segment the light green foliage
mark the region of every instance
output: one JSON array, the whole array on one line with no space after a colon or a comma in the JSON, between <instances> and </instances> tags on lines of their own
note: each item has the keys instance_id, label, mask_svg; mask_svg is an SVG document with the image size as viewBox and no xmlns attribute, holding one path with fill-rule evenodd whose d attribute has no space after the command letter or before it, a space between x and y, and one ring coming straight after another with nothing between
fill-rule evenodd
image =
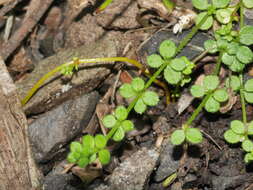
<instances>
[{"instance_id":1,"label":"light green foliage","mask_svg":"<svg viewBox=\"0 0 253 190\"><path fill-rule=\"evenodd\" d=\"M239 33L239 39L242 44L247 45L252 45L253 43L253 26L249 26L247 25L242 28L241 29Z\"/></svg>"},{"instance_id":2,"label":"light green foliage","mask_svg":"<svg viewBox=\"0 0 253 190\"><path fill-rule=\"evenodd\" d=\"M135 111L140 114L144 113L147 108L147 106L144 102L142 98L138 99L138 100L135 105L134 108Z\"/></svg>"},{"instance_id":3,"label":"light green foliage","mask_svg":"<svg viewBox=\"0 0 253 190\"><path fill-rule=\"evenodd\" d=\"M217 101L212 97L210 97L205 104L205 110L211 113L215 113L215 112L219 111L220 107L220 103Z\"/></svg>"},{"instance_id":4,"label":"light green foliage","mask_svg":"<svg viewBox=\"0 0 253 190\"><path fill-rule=\"evenodd\" d=\"M70 152L67 157L67 160L71 163L75 163L80 167L85 167L89 164L93 162L97 159L97 151L98 153L98 157L102 165L109 163L110 159L110 152L106 149L105 148L107 141L105 137L105 136L97 134L94 139L94 137L90 135L85 135L82 139L82 144L78 142L72 142L70 145Z\"/></svg>"},{"instance_id":5,"label":"light green foliage","mask_svg":"<svg viewBox=\"0 0 253 190\"><path fill-rule=\"evenodd\" d=\"M251 63L253 60L253 51L252 53L251 49L246 46L240 46L237 50L236 56L239 61L245 64Z\"/></svg>"},{"instance_id":6,"label":"light green foliage","mask_svg":"<svg viewBox=\"0 0 253 190\"><path fill-rule=\"evenodd\" d=\"M253 135L253 121L249 122L251 123L248 123L247 130L248 128L248 135Z\"/></svg>"},{"instance_id":7,"label":"light green foliage","mask_svg":"<svg viewBox=\"0 0 253 190\"><path fill-rule=\"evenodd\" d=\"M224 89L219 89L215 91L213 95L214 99L219 102L222 103L222 102L226 102L228 99L228 94L226 90Z\"/></svg>"},{"instance_id":8,"label":"light green foliage","mask_svg":"<svg viewBox=\"0 0 253 190\"><path fill-rule=\"evenodd\" d=\"M212 0L213 6L217 8L225 8L227 5L228 7L228 5L230 1L231 0Z\"/></svg>"},{"instance_id":9,"label":"light green foliage","mask_svg":"<svg viewBox=\"0 0 253 190\"><path fill-rule=\"evenodd\" d=\"M127 132L128 132L134 129L134 125L133 122L130 121L130 120L126 120L122 122L121 125L124 131Z\"/></svg>"},{"instance_id":10,"label":"light green foliage","mask_svg":"<svg viewBox=\"0 0 253 190\"><path fill-rule=\"evenodd\" d=\"M174 145L178 145L182 144L185 140L190 143L194 144L201 143L203 139L202 135L199 129L195 128L186 127L186 128L178 130L176 130L172 133L171 138L171 143Z\"/></svg>"},{"instance_id":11,"label":"light green foliage","mask_svg":"<svg viewBox=\"0 0 253 190\"><path fill-rule=\"evenodd\" d=\"M104 126L108 128L112 128L114 125L115 127L115 125L117 121L116 119L113 115L109 114L111 115L107 115L103 118L102 122Z\"/></svg>"},{"instance_id":12,"label":"light green foliage","mask_svg":"<svg viewBox=\"0 0 253 190\"><path fill-rule=\"evenodd\" d=\"M245 150L247 152L252 152L253 150L253 142L251 140L247 139L242 142L242 146L243 150Z\"/></svg>"},{"instance_id":13,"label":"light green foliage","mask_svg":"<svg viewBox=\"0 0 253 190\"><path fill-rule=\"evenodd\" d=\"M208 16L207 20L204 22L204 24L199 28L202 30L206 30L210 29L213 24L213 18L212 16ZM207 12L203 12L199 14L198 14L195 21L197 25L198 24L199 24L202 19L208 14Z\"/></svg>"},{"instance_id":14,"label":"light green foliage","mask_svg":"<svg viewBox=\"0 0 253 190\"><path fill-rule=\"evenodd\" d=\"M251 9L249 8L253 8L253 1L251 0L242 0L243 4L245 7Z\"/></svg>"},{"instance_id":15,"label":"light green foliage","mask_svg":"<svg viewBox=\"0 0 253 190\"><path fill-rule=\"evenodd\" d=\"M186 68L186 64L184 60L179 58L176 58L172 60L170 66L172 69L179 72L184 70Z\"/></svg>"},{"instance_id":16,"label":"light green foliage","mask_svg":"<svg viewBox=\"0 0 253 190\"><path fill-rule=\"evenodd\" d=\"M239 77L238 77L234 75L231 76L226 79L226 87L228 88L232 88L233 91L238 91L240 89L240 85L241 86Z\"/></svg>"},{"instance_id":17,"label":"light green foliage","mask_svg":"<svg viewBox=\"0 0 253 190\"><path fill-rule=\"evenodd\" d=\"M118 127L118 128L114 135L113 136L113 140L117 142L121 141L124 137L125 136L125 132L122 126Z\"/></svg>"},{"instance_id":18,"label":"light green foliage","mask_svg":"<svg viewBox=\"0 0 253 190\"><path fill-rule=\"evenodd\" d=\"M174 70L169 66L171 65L168 65L164 71L164 77L169 84L173 84L174 85L179 83L182 77L182 73Z\"/></svg>"},{"instance_id":19,"label":"light green foliage","mask_svg":"<svg viewBox=\"0 0 253 190\"><path fill-rule=\"evenodd\" d=\"M245 98L248 103L253 103L253 79L248 79L250 80L247 80L244 86L244 94Z\"/></svg>"},{"instance_id":20,"label":"light green foliage","mask_svg":"<svg viewBox=\"0 0 253 190\"><path fill-rule=\"evenodd\" d=\"M221 9L217 10L216 14L216 18L220 23L224 24L228 24L230 22L232 11L231 9Z\"/></svg>"},{"instance_id":21,"label":"light green foliage","mask_svg":"<svg viewBox=\"0 0 253 190\"><path fill-rule=\"evenodd\" d=\"M131 98L137 96L139 92L140 92L144 89L144 85L145 83L142 78L137 77L132 80L131 84L126 83L121 86L120 88L120 92L121 96L123 96L125 98Z\"/></svg>"},{"instance_id":22,"label":"light green foliage","mask_svg":"<svg viewBox=\"0 0 253 190\"><path fill-rule=\"evenodd\" d=\"M142 95L138 100L134 108L137 113L141 114L146 110L147 106L153 106L157 105L159 101L159 97L158 97L157 93L156 93L152 91L147 91L142 94Z\"/></svg>"},{"instance_id":23,"label":"light green foliage","mask_svg":"<svg viewBox=\"0 0 253 190\"><path fill-rule=\"evenodd\" d=\"M192 3L194 7L200 10L206 10L208 8L209 4L208 5L208 0L192 0Z\"/></svg>"},{"instance_id":24,"label":"light green foliage","mask_svg":"<svg viewBox=\"0 0 253 190\"><path fill-rule=\"evenodd\" d=\"M204 88L202 86L198 85L193 85L190 90L191 94L195 97L199 98L204 96L205 92Z\"/></svg>"},{"instance_id":25,"label":"light green foliage","mask_svg":"<svg viewBox=\"0 0 253 190\"><path fill-rule=\"evenodd\" d=\"M224 137L227 142L233 144L238 143L240 141L241 137L241 136L237 134L230 129L231 130L227 130L224 134Z\"/></svg>"},{"instance_id":26,"label":"light green foliage","mask_svg":"<svg viewBox=\"0 0 253 190\"><path fill-rule=\"evenodd\" d=\"M211 91L216 89L217 88L219 84L219 80L218 76L214 75L209 75L205 76L205 77L203 81L203 85L206 91Z\"/></svg>"},{"instance_id":27,"label":"light green foliage","mask_svg":"<svg viewBox=\"0 0 253 190\"><path fill-rule=\"evenodd\" d=\"M156 54L151 54L153 55L149 55L147 58L147 62L150 67L154 68L158 68L163 64L163 60L160 55Z\"/></svg>"},{"instance_id":28,"label":"light green foliage","mask_svg":"<svg viewBox=\"0 0 253 190\"><path fill-rule=\"evenodd\" d=\"M245 132L245 127L243 123L241 121L237 120L233 120L230 125L231 128L234 133L239 134L244 134Z\"/></svg>"},{"instance_id":29,"label":"light green foliage","mask_svg":"<svg viewBox=\"0 0 253 190\"><path fill-rule=\"evenodd\" d=\"M178 145L182 144L185 140L185 134L184 130L177 130L173 132L171 136L171 143L174 145Z\"/></svg>"},{"instance_id":30,"label":"light green foliage","mask_svg":"<svg viewBox=\"0 0 253 190\"><path fill-rule=\"evenodd\" d=\"M216 53L218 51L218 47L216 41L214 40L209 40L211 39L207 40L204 42L204 46L205 50L206 50L210 53Z\"/></svg>"},{"instance_id":31,"label":"light green foliage","mask_svg":"<svg viewBox=\"0 0 253 190\"><path fill-rule=\"evenodd\" d=\"M165 59L169 59L175 56L176 51L176 47L175 43L170 40L165 40L160 44L159 51L160 55Z\"/></svg>"},{"instance_id":32,"label":"light green foliage","mask_svg":"<svg viewBox=\"0 0 253 190\"><path fill-rule=\"evenodd\" d=\"M127 109L123 106L118 106L115 110L115 115L117 119L117 120L122 121L126 119L128 115Z\"/></svg>"},{"instance_id":33,"label":"light green foliage","mask_svg":"<svg viewBox=\"0 0 253 190\"><path fill-rule=\"evenodd\" d=\"M253 152L249 152L251 153L247 153L244 158L245 163L249 163L253 161Z\"/></svg>"}]
</instances>

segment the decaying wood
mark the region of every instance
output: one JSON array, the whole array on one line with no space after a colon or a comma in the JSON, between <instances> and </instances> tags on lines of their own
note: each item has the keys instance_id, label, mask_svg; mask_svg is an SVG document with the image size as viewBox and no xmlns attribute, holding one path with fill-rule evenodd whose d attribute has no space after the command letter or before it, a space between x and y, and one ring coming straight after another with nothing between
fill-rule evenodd
<instances>
[{"instance_id":1,"label":"decaying wood","mask_svg":"<svg viewBox=\"0 0 253 190\"><path fill-rule=\"evenodd\" d=\"M11 37L8 42L4 43L1 48L0 54L5 61L16 49L20 44L32 30L36 25L37 23L41 18L47 10L54 0L31 0L30 4L24 19L20 27Z\"/></svg>"},{"instance_id":2,"label":"decaying wood","mask_svg":"<svg viewBox=\"0 0 253 190\"><path fill-rule=\"evenodd\" d=\"M39 181L39 172L36 167L31 156L30 148L28 143L27 128L27 121L25 116L22 110L20 100L16 91L16 88L10 76L2 59L0 61L0 126L0 190L29 190L38 185Z\"/></svg>"}]
</instances>

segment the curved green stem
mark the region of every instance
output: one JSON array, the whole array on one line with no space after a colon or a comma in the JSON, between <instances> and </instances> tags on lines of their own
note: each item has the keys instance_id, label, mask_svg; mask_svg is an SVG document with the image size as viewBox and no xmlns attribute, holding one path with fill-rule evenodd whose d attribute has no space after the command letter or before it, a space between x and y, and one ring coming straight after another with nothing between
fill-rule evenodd
<instances>
[{"instance_id":1,"label":"curved green stem","mask_svg":"<svg viewBox=\"0 0 253 190\"><path fill-rule=\"evenodd\" d=\"M240 97L242 112L243 123L246 124L247 122L246 106L245 102L244 93L243 77L243 75L241 72L239 76L240 80L241 85L240 83L241 87L240 88Z\"/></svg>"}]
</instances>

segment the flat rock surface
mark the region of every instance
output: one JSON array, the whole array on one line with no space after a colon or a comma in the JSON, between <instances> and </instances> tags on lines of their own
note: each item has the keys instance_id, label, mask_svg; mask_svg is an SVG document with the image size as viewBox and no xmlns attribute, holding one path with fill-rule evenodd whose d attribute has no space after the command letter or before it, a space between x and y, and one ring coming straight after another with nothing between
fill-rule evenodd
<instances>
[{"instance_id":1,"label":"flat rock surface","mask_svg":"<svg viewBox=\"0 0 253 190\"><path fill-rule=\"evenodd\" d=\"M111 176L109 176L109 179L107 184L103 184L93 190L142 190L146 188L148 184L149 178L155 167L158 159L159 157L159 152L154 149L147 150L149 149L143 148L142 148L142 149L133 154L133 155L122 162L119 167L116 168L113 172Z\"/></svg>"},{"instance_id":2,"label":"flat rock surface","mask_svg":"<svg viewBox=\"0 0 253 190\"><path fill-rule=\"evenodd\" d=\"M35 160L40 163L46 162L50 160L59 152L60 152L63 146L78 135L85 128L93 114L97 103L99 99L99 96L97 92L92 92L92 93L84 95L75 99L71 99L54 109L44 114L38 119L33 122L28 128L29 132L29 136Z\"/></svg>"}]
</instances>

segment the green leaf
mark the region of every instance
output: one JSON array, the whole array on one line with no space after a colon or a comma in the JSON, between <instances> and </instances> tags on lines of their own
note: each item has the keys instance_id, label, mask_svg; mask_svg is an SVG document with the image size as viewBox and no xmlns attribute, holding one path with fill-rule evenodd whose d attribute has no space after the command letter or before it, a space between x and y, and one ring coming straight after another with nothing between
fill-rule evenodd
<instances>
[{"instance_id":1,"label":"green leaf","mask_svg":"<svg viewBox=\"0 0 253 190\"><path fill-rule=\"evenodd\" d=\"M203 87L199 85L193 85L190 90L190 91L192 95L193 96L198 98L204 96L205 92Z\"/></svg>"},{"instance_id":2,"label":"green leaf","mask_svg":"<svg viewBox=\"0 0 253 190\"><path fill-rule=\"evenodd\" d=\"M71 142L70 147L71 152L79 152L79 154L82 150L82 145L78 142Z\"/></svg>"},{"instance_id":3,"label":"green leaf","mask_svg":"<svg viewBox=\"0 0 253 190\"><path fill-rule=\"evenodd\" d=\"M253 103L253 92L246 92L245 90L244 94L245 98L248 103Z\"/></svg>"},{"instance_id":4,"label":"green leaf","mask_svg":"<svg viewBox=\"0 0 253 190\"><path fill-rule=\"evenodd\" d=\"M121 125L125 132L128 132L134 129L134 125L132 121L128 120L126 120L122 122Z\"/></svg>"},{"instance_id":5,"label":"green leaf","mask_svg":"<svg viewBox=\"0 0 253 190\"><path fill-rule=\"evenodd\" d=\"M229 45L228 41L222 38L217 40L217 45L220 50L227 50L227 49Z\"/></svg>"},{"instance_id":6,"label":"green leaf","mask_svg":"<svg viewBox=\"0 0 253 190\"><path fill-rule=\"evenodd\" d=\"M147 108L146 104L144 103L142 98L138 99L138 100L135 105L134 108L135 111L140 114L144 113Z\"/></svg>"},{"instance_id":7,"label":"green leaf","mask_svg":"<svg viewBox=\"0 0 253 190\"><path fill-rule=\"evenodd\" d=\"M201 143L203 139L202 134L199 129L195 128L187 128L185 132L185 134L187 141L188 141L194 144Z\"/></svg>"},{"instance_id":8,"label":"green leaf","mask_svg":"<svg viewBox=\"0 0 253 190\"><path fill-rule=\"evenodd\" d=\"M251 0L242 0L243 4L245 7L250 9L253 8L253 1Z\"/></svg>"},{"instance_id":9,"label":"green leaf","mask_svg":"<svg viewBox=\"0 0 253 190\"><path fill-rule=\"evenodd\" d=\"M179 83L182 78L182 76L181 72L174 71L170 66L169 64L164 71L164 77L168 83L174 85Z\"/></svg>"},{"instance_id":10,"label":"green leaf","mask_svg":"<svg viewBox=\"0 0 253 190\"><path fill-rule=\"evenodd\" d=\"M185 59L180 58L176 58L172 60L170 64L170 67L174 70L180 72L178 71L182 71L186 68L186 64L184 60Z\"/></svg>"},{"instance_id":11,"label":"green leaf","mask_svg":"<svg viewBox=\"0 0 253 190\"><path fill-rule=\"evenodd\" d=\"M230 70L234 72L239 72L243 71L244 67L245 69L245 64L242 63L235 58L231 65L229 67Z\"/></svg>"},{"instance_id":12,"label":"green leaf","mask_svg":"<svg viewBox=\"0 0 253 190\"><path fill-rule=\"evenodd\" d=\"M81 157L89 157L90 155L90 154L94 153L95 150L94 149L92 150L87 148L89 147L82 146Z\"/></svg>"},{"instance_id":13,"label":"green leaf","mask_svg":"<svg viewBox=\"0 0 253 190\"><path fill-rule=\"evenodd\" d=\"M205 50L206 50L210 53L216 53L218 51L217 46L217 44L215 40L213 40L209 39L210 40L206 40L204 43L204 46Z\"/></svg>"},{"instance_id":14,"label":"green leaf","mask_svg":"<svg viewBox=\"0 0 253 190\"><path fill-rule=\"evenodd\" d=\"M105 147L107 142L106 137L103 135L99 134L95 136L95 144L98 149L101 149Z\"/></svg>"},{"instance_id":15,"label":"green leaf","mask_svg":"<svg viewBox=\"0 0 253 190\"><path fill-rule=\"evenodd\" d=\"M147 57L147 62L150 67L154 68L158 68L163 64L163 60L160 55L154 54L151 55Z\"/></svg>"},{"instance_id":16,"label":"green leaf","mask_svg":"<svg viewBox=\"0 0 253 190\"><path fill-rule=\"evenodd\" d=\"M144 88L145 83L144 80L139 77L137 77L133 79L131 83L131 85L134 90L138 92L143 90Z\"/></svg>"},{"instance_id":17,"label":"green leaf","mask_svg":"<svg viewBox=\"0 0 253 190\"><path fill-rule=\"evenodd\" d=\"M101 164L104 165L108 164L110 161L110 156L111 158L110 153L107 149L102 149L104 150L100 150L98 153L98 157Z\"/></svg>"},{"instance_id":18,"label":"green leaf","mask_svg":"<svg viewBox=\"0 0 253 190\"><path fill-rule=\"evenodd\" d=\"M244 158L245 163L249 163L249 162L253 161L253 156L252 151L251 153L247 153Z\"/></svg>"},{"instance_id":19,"label":"green leaf","mask_svg":"<svg viewBox=\"0 0 253 190\"><path fill-rule=\"evenodd\" d=\"M82 155L78 152L72 152L73 159L74 157L77 161L80 157Z\"/></svg>"},{"instance_id":20,"label":"green leaf","mask_svg":"<svg viewBox=\"0 0 253 190\"><path fill-rule=\"evenodd\" d=\"M233 91L238 91L240 88L240 84L241 86L239 77L233 75L229 77L226 79L226 87L228 88L232 88Z\"/></svg>"},{"instance_id":21,"label":"green leaf","mask_svg":"<svg viewBox=\"0 0 253 190\"><path fill-rule=\"evenodd\" d=\"M232 24L230 23L226 25L222 25L219 29L215 31L215 34L218 34L223 36L229 34L230 33L232 28Z\"/></svg>"},{"instance_id":22,"label":"green leaf","mask_svg":"<svg viewBox=\"0 0 253 190\"><path fill-rule=\"evenodd\" d=\"M231 55L227 54L229 53L224 53L222 56L222 61L225 65L229 65L228 66L232 64L236 58L235 56Z\"/></svg>"},{"instance_id":23,"label":"green leaf","mask_svg":"<svg viewBox=\"0 0 253 190\"><path fill-rule=\"evenodd\" d=\"M239 120L234 120L230 123L230 127L233 132L237 134L244 134L245 130L245 127L243 123Z\"/></svg>"},{"instance_id":24,"label":"green leaf","mask_svg":"<svg viewBox=\"0 0 253 190\"><path fill-rule=\"evenodd\" d=\"M214 75L206 75L203 81L203 85L206 90L215 90L217 88L219 84L219 80L218 76Z\"/></svg>"},{"instance_id":25,"label":"green leaf","mask_svg":"<svg viewBox=\"0 0 253 190\"><path fill-rule=\"evenodd\" d=\"M79 159L77 163L79 167L84 168L89 164L89 159L87 157L83 157Z\"/></svg>"},{"instance_id":26,"label":"green leaf","mask_svg":"<svg viewBox=\"0 0 253 190\"><path fill-rule=\"evenodd\" d=\"M76 159L73 152L70 152L67 157L67 161L70 163L76 163L78 159Z\"/></svg>"},{"instance_id":27,"label":"green leaf","mask_svg":"<svg viewBox=\"0 0 253 190\"><path fill-rule=\"evenodd\" d=\"M170 40L164 40L160 45L159 49L159 53L161 54L164 59L168 59L174 57L176 52L176 47L175 43Z\"/></svg>"},{"instance_id":28,"label":"green leaf","mask_svg":"<svg viewBox=\"0 0 253 190\"><path fill-rule=\"evenodd\" d=\"M136 96L136 93L130 84L126 83L122 85L119 90L120 90L120 95L125 98L130 98Z\"/></svg>"},{"instance_id":29,"label":"green leaf","mask_svg":"<svg viewBox=\"0 0 253 190\"><path fill-rule=\"evenodd\" d=\"M253 122L252 120L249 124L248 122L248 129L247 134L249 135L253 135Z\"/></svg>"},{"instance_id":30,"label":"green leaf","mask_svg":"<svg viewBox=\"0 0 253 190\"><path fill-rule=\"evenodd\" d=\"M208 0L192 0L192 3L194 7L200 10L206 10L208 8L209 4L208 5Z\"/></svg>"},{"instance_id":31,"label":"green leaf","mask_svg":"<svg viewBox=\"0 0 253 190\"><path fill-rule=\"evenodd\" d=\"M232 11L228 9L220 9L216 11L216 19L222 24L228 24L230 22L231 18Z\"/></svg>"},{"instance_id":32,"label":"green leaf","mask_svg":"<svg viewBox=\"0 0 253 190\"><path fill-rule=\"evenodd\" d=\"M240 46L238 49L237 53L236 54L237 59L241 62L245 64L247 64L251 62L252 62L253 58L253 53L250 48L249 48L245 46Z\"/></svg>"},{"instance_id":33,"label":"green leaf","mask_svg":"<svg viewBox=\"0 0 253 190\"><path fill-rule=\"evenodd\" d=\"M239 33L239 39L242 44L248 45L248 46L253 44L253 26L246 25L245 27L244 25L243 29L242 27Z\"/></svg>"},{"instance_id":34,"label":"green leaf","mask_svg":"<svg viewBox=\"0 0 253 190\"><path fill-rule=\"evenodd\" d=\"M241 136L235 133L230 129L228 130L224 133L224 137L227 142L233 144L240 142Z\"/></svg>"},{"instance_id":35,"label":"green leaf","mask_svg":"<svg viewBox=\"0 0 253 190\"><path fill-rule=\"evenodd\" d=\"M213 95L214 99L221 103L227 101L228 99L228 94L226 90L224 89L219 89L215 91Z\"/></svg>"},{"instance_id":36,"label":"green leaf","mask_svg":"<svg viewBox=\"0 0 253 190\"><path fill-rule=\"evenodd\" d=\"M118 120L121 121L125 120L127 118L128 114L127 109L123 106L118 106L115 111L115 115Z\"/></svg>"},{"instance_id":37,"label":"green leaf","mask_svg":"<svg viewBox=\"0 0 253 190\"><path fill-rule=\"evenodd\" d=\"M201 25L200 29L203 30L208 30L213 24L213 17L211 16L209 16L205 22ZM195 21L197 25L198 24L199 24L204 17L206 16L207 12L203 12L199 14L198 14Z\"/></svg>"},{"instance_id":38,"label":"green leaf","mask_svg":"<svg viewBox=\"0 0 253 190\"><path fill-rule=\"evenodd\" d=\"M112 139L117 142L121 141L124 137L125 135L124 129L120 126L116 131L114 134Z\"/></svg>"},{"instance_id":39,"label":"green leaf","mask_svg":"<svg viewBox=\"0 0 253 190\"><path fill-rule=\"evenodd\" d=\"M113 115L109 114L110 115L106 115L102 120L103 125L107 128L111 128L114 127L117 121L115 117Z\"/></svg>"},{"instance_id":40,"label":"green leaf","mask_svg":"<svg viewBox=\"0 0 253 190\"><path fill-rule=\"evenodd\" d=\"M89 163L93 163L97 158L97 154L95 153L91 155L89 159Z\"/></svg>"},{"instance_id":41,"label":"green leaf","mask_svg":"<svg viewBox=\"0 0 253 190\"><path fill-rule=\"evenodd\" d=\"M244 89L249 92L253 92L253 79L248 79L250 80L247 80L244 86Z\"/></svg>"},{"instance_id":42,"label":"green leaf","mask_svg":"<svg viewBox=\"0 0 253 190\"><path fill-rule=\"evenodd\" d=\"M153 106L157 105L159 101L159 97L158 97L157 93L156 93L152 91L146 91L143 95L143 96L142 98L144 103L149 106Z\"/></svg>"},{"instance_id":43,"label":"green leaf","mask_svg":"<svg viewBox=\"0 0 253 190\"><path fill-rule=\"evenodd\" d=\"M174 145L179 145L183 143L185 139L185 134L183 130L177 130L173 132L171 136L171 143Z\"/></svg>"},{"instance_id":44,"label":"green leaf","mask_svg":"<svg viewBox=\"0 0 253 190\"><path fill-rule=\"evenodd\" d=\"M239 44L235 42L232 42L228 44L227 53L231 55L235 55L237 53L239 46Z\"/></svg>"},{"instance_id":45,"label":"green leaf","mask_svg":"<svg viewBox=\"0 0 253 190\"><path fill-rule=\"evenodd\" d=\"M84 147L90 150L93 150L95 146L95 141L93 136L89 135L85 135L84 137L83 135L82 141L83 147Z\"/></svg>"},{"instance_id":46,"label":"green leaf","mask_svg":"<svg viewBox=\"0 0 253 190\"><path fill-rule=\"evenodd\" d=\"M230 1L231 0L212 0L213 6L217 8L223 8L227 7Z\"/></svg>"},{"instance_id":47,"label":"green leaf","mask_svg":"<svg viewBox=\"0 0 253 190\"><path fill-rule=\"evenodd\" d=\"M210 97L207 101L205 105L206 112L207 111L211 113L215 113L215 112L219 111L220 107L220 103L216 101L213 97Z\"/></svg>"},{"instance_id":48,"label":"green leaf","mask_svg":"<svg viewBox=\"0 0 253 190\"><path fill-rule=\"evenodd\" d=\"M242 147L244 151L248 152L252 152L253 150L253 142L251 140L247 139L242 142Z\"/></svg>"}]
</instances>

